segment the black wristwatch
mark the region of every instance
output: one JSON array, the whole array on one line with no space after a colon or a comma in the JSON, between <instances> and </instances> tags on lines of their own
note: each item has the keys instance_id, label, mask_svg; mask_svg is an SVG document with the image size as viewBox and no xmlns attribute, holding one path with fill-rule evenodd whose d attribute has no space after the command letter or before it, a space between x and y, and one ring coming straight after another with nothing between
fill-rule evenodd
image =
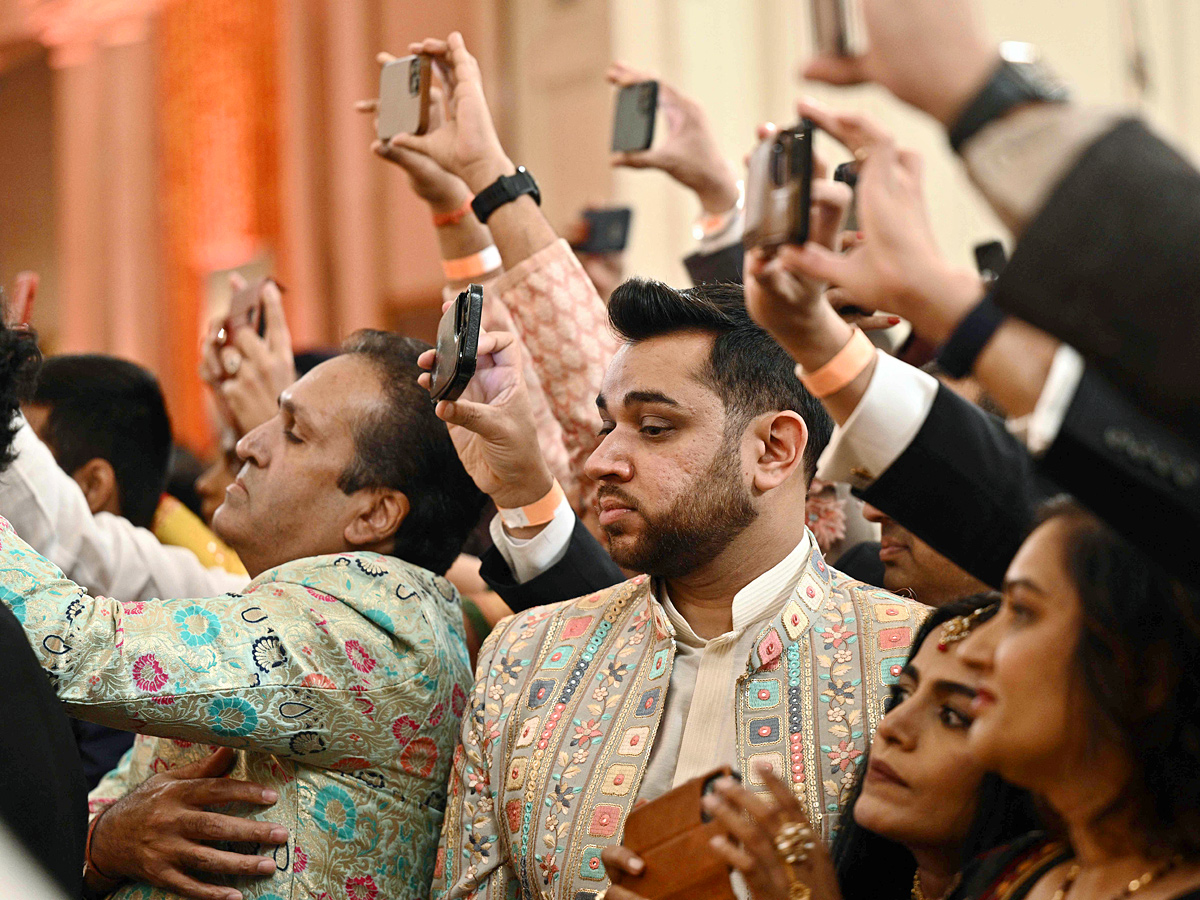
<instances>
[{"instance_id":1,"label":"black wristwatch","mask_svg":"<svg viewBox=\"0 0 1200 900\"><path fill-rule=\"evenodd\" d=\"M1036 62L1016 62L1002 59L981 91L968 104L948 133L950 145L958 153L968 140L993 121L1001 117L1014 107L1022 104L1042 102L1057 103L1065 102L1069 95L1067 88L1047 68Z\"/></svg>"},{"instance_id":2,"label":"black wristwatch","mask_svg":"<svg viewBox=\"0 0 1200 900\"><path fill-rule=\"evenodd\" d=\"M480 222L485 223L495 210L525 194L529 194L540 207L541 198L539 188L533 177L524 166L518 166L514 175L501 177L475 196L471 203L472 209Z\"/></svg>"}]
</instances>

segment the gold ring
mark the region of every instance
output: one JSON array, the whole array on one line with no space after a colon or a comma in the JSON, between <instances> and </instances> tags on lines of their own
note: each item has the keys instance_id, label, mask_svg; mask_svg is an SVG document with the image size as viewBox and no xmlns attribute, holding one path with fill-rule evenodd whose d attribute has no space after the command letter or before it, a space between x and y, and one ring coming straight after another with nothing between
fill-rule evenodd
<instances>
[{"instance_id":1,"label":"gold ring","mask_svg":"<svg viewBox=\"0 0 1200 900\"><path fill-rule=\"evenodd\" d=\"M782 862L789 866L806 863L809 857L809 852L815 848L814 834L811 828L801 822L789 822L782 826L776 834L774 838L775 849Z\"/></svg>"}]
</instances>

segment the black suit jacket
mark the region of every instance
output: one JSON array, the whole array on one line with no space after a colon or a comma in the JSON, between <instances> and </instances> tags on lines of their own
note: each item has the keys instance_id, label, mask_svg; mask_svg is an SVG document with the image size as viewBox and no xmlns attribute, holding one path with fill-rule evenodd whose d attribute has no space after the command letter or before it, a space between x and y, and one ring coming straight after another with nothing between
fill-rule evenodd
<instances>
[{"instance_id":1,"label":"black suit jacket","mask_svg":"<svg viewBox=\"0 0 1200 900\"><path fill-rule=\"evenodd\" d=\"M1197 251L1200 228L1200 173L1137 120L1123 121L1092 144L1054 190L1045 205L1022 236L994 291L997 305L1073 345L1132 402L1193 443L1200 445L1200 268Z\"/></svg>"},{"instance_id":2,"label":"black suit jacket","mask_svg":"<svg viewBox=\"0 0 1200 900\"><path fill-rule=\"evenodd\" d=\"M1200 584L1200 562L1191 545L1200 528L1200 459L1188 443L1136 409L1095 371L1086 370L1053 444L1037 463L1000 421L940 385L932 408L913 441L887 471L858 494L983 582L999 588L1009 563L1036 520L1038 506L1056 494L1068 492L1171 572Z\"/></svg>"},{"instance_id":3,"label":"black suit jacket","mask_svg":"<svg viewBox=\"0 0 1200 900\"><path fill-rule=\"evenodd\" d=\"M20 623L7 607L0 607L0 718L4 722L0 732L0 816L16 838L70 898L81 896L87 817L87 790L70 724L49 681L33 653Z\"/></svg>"}]
</instances>

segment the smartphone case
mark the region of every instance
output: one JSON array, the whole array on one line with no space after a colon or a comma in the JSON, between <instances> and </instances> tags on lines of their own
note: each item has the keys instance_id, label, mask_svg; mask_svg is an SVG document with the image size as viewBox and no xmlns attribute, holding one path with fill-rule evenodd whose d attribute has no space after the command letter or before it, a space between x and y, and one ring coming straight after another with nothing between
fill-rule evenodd
<instances>
[{"instance_id":1,"label":"smartphone case","mask_svg":"<svg viewBox=\"0 0 1200 900\"><path fill-rule=\"evenodd\" d=\"M618 94L614 118L613 136L611 149L615 152L634 152L648 149L653 141L658 100L658 81L646 81L623 87Z\"/></svg>"},{"instance_id":2,"label":"smartphone case","mask_svg":"<svg viewBox=\"0 0 1200 900\"><path fill-rule=\"evenodd\" d=\"M730 869L711 849L709 842L714 835L725 833L717 822L707 821L702 811L701 800L718 778L725 776L737 777L727 766L682 784L656 799L633 810L626 822L622 843L644 860L645 866L642 875L634 876L618 871L608 872L612 881L649 900L736 900L729 878Z\"/></svg>"},{"instance_id":3,"label":"smartphone case","mask_svg":"<svg viewBox=\"0 0 1200 900\"><path fill-rule=\"evenodd\" d=\"M229 311L217 335L217 342L222 347L232 345L237 328L248 325L253 328L260 337L264 336L265 324L260 295L267 282L272 280L269 276L255 280L233 294L230 303Z\"/></svg>"},{"instance_id":4,"label":"smartphone case","mask_svg":"<svg viewBox=\"0 0 1200 900\"><path fill-rule=\"evenodd\" d=\"M431 58L426 55L411 55L388 63L381 69L379 104L377 112L377 137L385 143L398 133L424 134L428 129L430 112L430 88L432 69Z\"/></svg>"},{"instance_id":5,"label":"smartphone case","mask_svg":"<svg viewBox=\"0 0 1200 900\"><path fill-rule=\"evenodd\" d=\"M751 154L746 186L744 245L748 247L774 248L784 244L804 244L808 238L811 198L811 184L813 167L812 124L805 120L799 125L779 132L774 139L762 142Z\"/></svg>"},{"instance_id":6,"label":"smartphone case","mask_svg":"<svg viewBox=\"0 0 1200 900\"><path fill-rule=\"evenodd\" d=\"M574 250L587 253L611 253L623 251L627 246L632 210L628 207L612 207L601 209L588 209L583 212L583 217L587 225L587 234L584 240L572 246Z\"/></svg>"},{"instance_id":7,"label":"smartphone case","mask_svg":"<svg viewBox=\"0 0 1200 900\"><path fill-rule=\"evenodd\" d=\"M481 327L483 287L472 283L467 289L459 294L454 304L443 315L439 328L434 367L432 371L430 393L435 403L441 400L454 400L461 396L476 370L478 341Z\"/></svg>"}]
</instances>

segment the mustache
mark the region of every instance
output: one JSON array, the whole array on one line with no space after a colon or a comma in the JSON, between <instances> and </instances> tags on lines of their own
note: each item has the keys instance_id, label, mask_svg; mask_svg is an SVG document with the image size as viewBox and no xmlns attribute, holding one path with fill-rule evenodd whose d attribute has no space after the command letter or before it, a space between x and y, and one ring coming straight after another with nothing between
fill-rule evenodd
<instances>
[{"instance_id":1,"label":"mustache","mask_svg":"<svg viewBox=\"0 0 1200 900\"><path fill-rule=\"evenodd\" d=\"M616 499L629 508L633 510L637 510L637 503L632 497L615 485L607 484L602 484L597 491L595 500L595 504L598 505L600 501L610 498Z\"/></svg>"}]
</instances>

